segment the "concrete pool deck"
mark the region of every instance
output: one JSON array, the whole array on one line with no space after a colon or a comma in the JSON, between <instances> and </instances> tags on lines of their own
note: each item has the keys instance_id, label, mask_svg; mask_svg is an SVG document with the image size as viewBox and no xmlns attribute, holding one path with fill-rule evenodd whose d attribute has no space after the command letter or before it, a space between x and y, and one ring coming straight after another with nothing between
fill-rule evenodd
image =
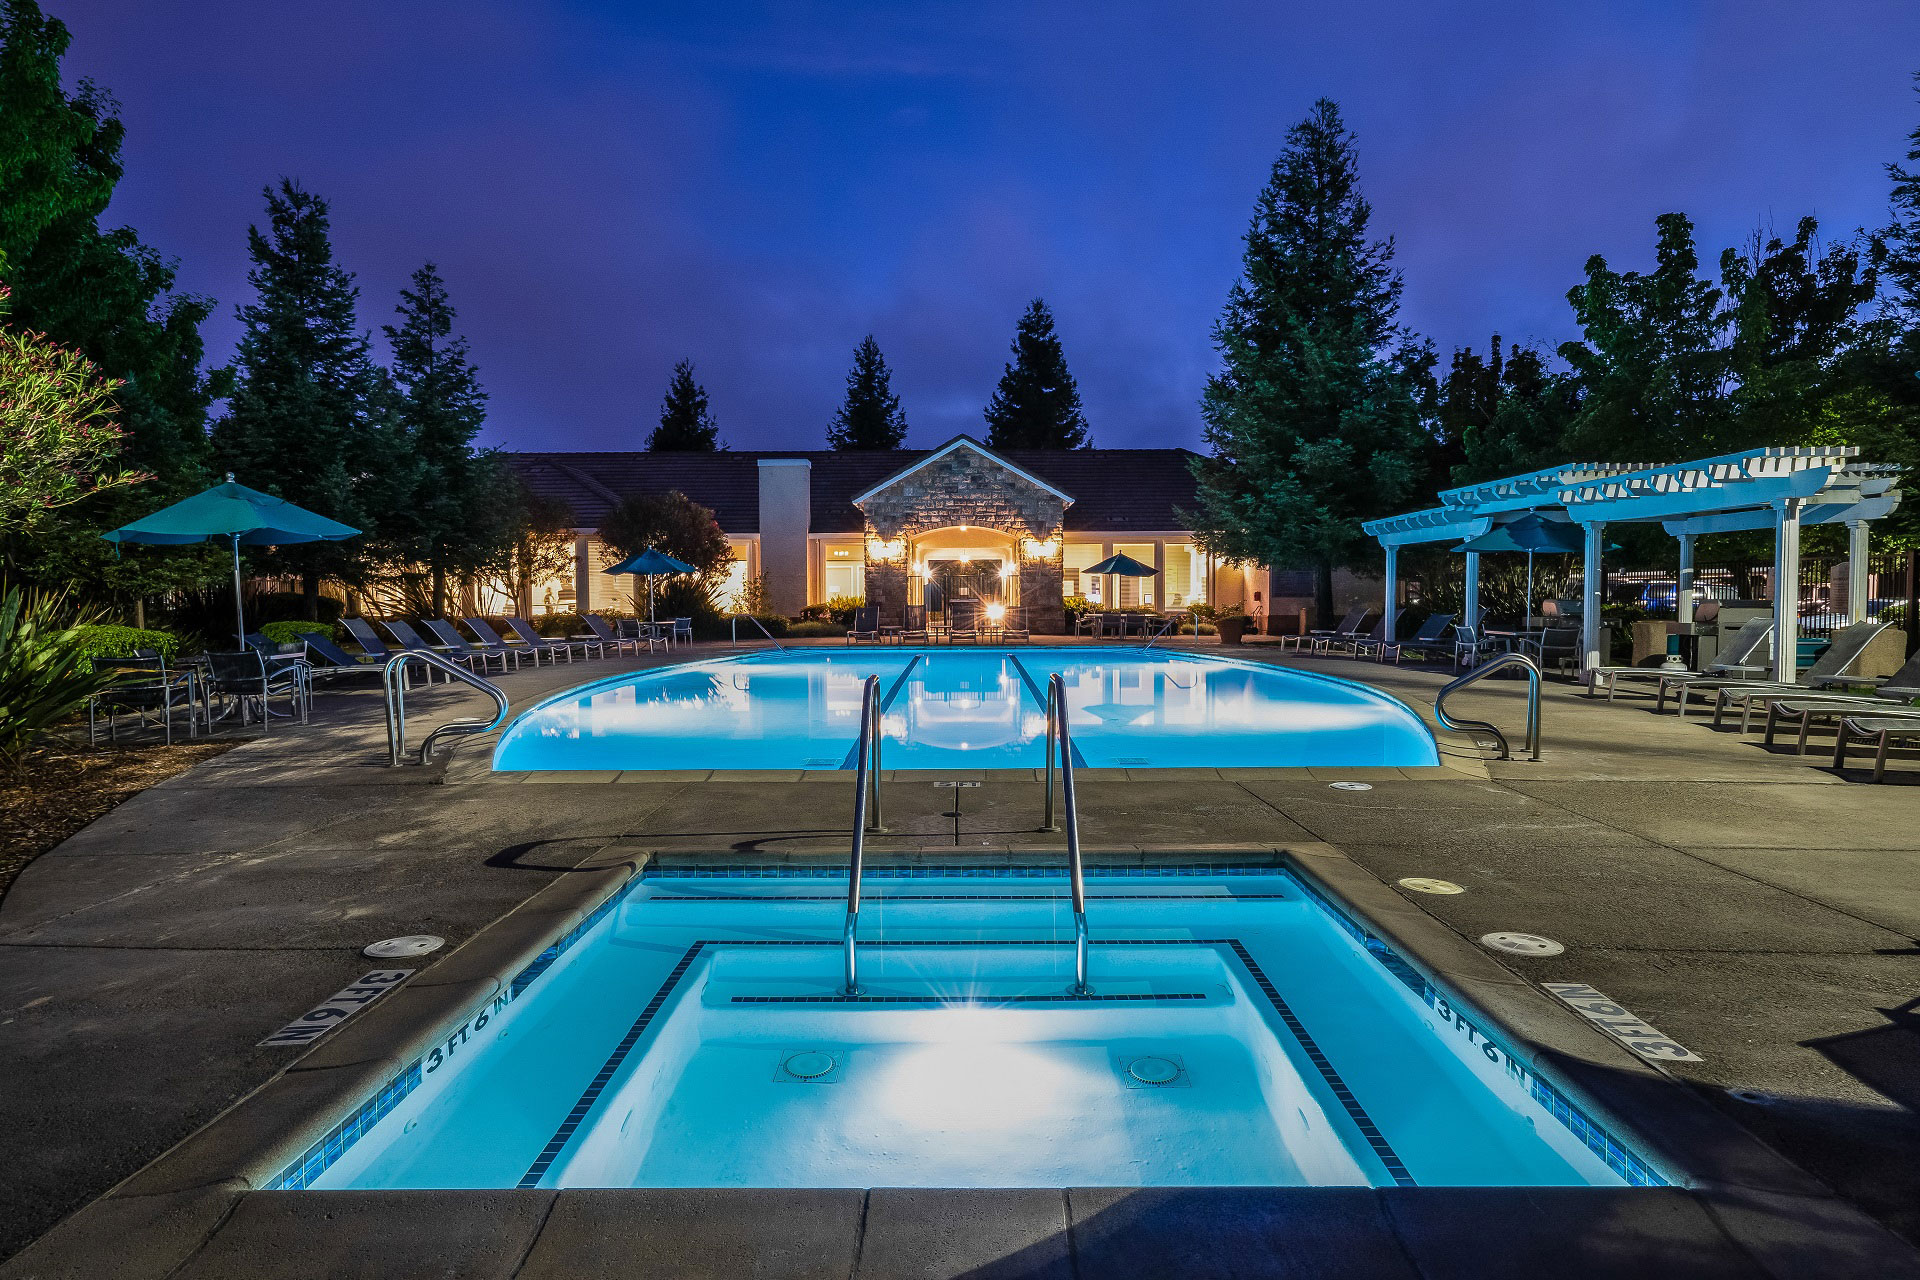
<instances>
[{"instance_id":1,"label":"concrete pool deck","mask_svg":"<svg viewBox=\"0 0 1920 1280\"><path fill-rule=\"evenodd\" d=\"M1271 847L1329 850L1384 881L1431 875L1465 887L1459 896L1393 894L1462 939L1499 929L1547 934L1568 946L1561 957L1504 961L1509 980L1588 982L1703 1056L1671 1070L1698 1095L1909 1239L1920 1237L1920 1033L1920 892L1911 873L1920 844L1920 804L1899 764L1885 787L1844 781L1819 765L1623 701L1608 707L1558 685L1548 690L1544 758L1443 771L1088 771L1082 774L1083 839L1090 850L1141 856ZM325 697L316 724L240 748L137 797L31 866L0 907L0 1066L11 1085L0 1105L12 1157L0 1165L0 1192L16 1210L0 1229L0 1254L15 1250L292 1064L298 1050L255 1048L259 1038L374 967L357 948L391 934L438 932L455 947L540 892L586 893L626 861L654 852L746 862L845 850L847 775L478 776L478 743L457 747L450 768L389 770L375 697ZM1407 1274L1447 1274L1432 1246L1449 1219L1429 1205L1491 1206L1496 1190L1422 1191L1416 1206L1383 1192L1011 1192L1001 1213L930 1192L718 1193L659 1212L752 1238L762 1213L792 1240L855 1250L864 1275L915 1273L881 1261L904 1241L940 1238L1031 1260L1030 1275L1064 1263L1068 1221L1082 1274L1113 1274L1089 1250L1151 1229L1256 1247L1283 1223L1395 1242ZM155 1197L122 1200L154 1217L138 1234L122 1217L124 1274L260 1274L258 1249L333 1249L336 1273L385 1274L373 1246L341 1228L362 1213L390 1248L407 1220L424 1240L455 1233L490 1267L447 1274L545 1274L565 1240L691 1249L628 1199L663 1193L417 1193L435 1200L245 1195L233 1188L211 1223ZM869 844L875 855L932 859L1057 853L1061 837L1037 833L1041 786L1020 776L983 776L953 816L953 792L904 775L887 788L888 833ZM1725 1252L1724 1227L1684 1194L1514 1192L1551 1232L1610 1239L1614 1266ZM1442 675L1334 660L1296 660L1429 706ZM526 671L504 679L518 710L548 692L618 670L602 662ZM91 1225L84 1214L0 1274L49 1275ZM1523 1231L1506 1241L1477 1236L1460 1262L1481 1276L1524 1267ZM1488 682L1459 699L1459 713L1517 724L1520 686ZM1912 1259L1864 1252L1891 1242L1854 1232L1854 1271L1882 1275ZM416 724L465 708L465 693L438 687L419 698ZM1745 1269L1680 1274L1768 1274L1748 1244ZM450 957L416 966L424 992ZM1369 780L1367 793L1331 790L1332 780ZM1783 1212L1782 1237L1809 1234ZM134 1235L156 1248L144 1270Z\"/></svg>"}]
</instances>

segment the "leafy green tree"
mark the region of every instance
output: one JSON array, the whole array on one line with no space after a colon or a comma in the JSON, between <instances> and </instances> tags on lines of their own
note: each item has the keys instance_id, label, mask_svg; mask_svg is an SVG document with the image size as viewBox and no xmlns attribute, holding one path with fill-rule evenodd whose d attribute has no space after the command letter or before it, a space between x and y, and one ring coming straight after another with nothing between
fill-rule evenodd
<instances>
[{"instance_id":1,"label":"leafy green tree","mask_svg":"<svg viewBox=\"0 0 1920 1280\"><path fill-rule=\"evenodd\" d=\"M689 360L681 360L674 368L662 407L659 425L649 436L645 448L650 451L718 451L724 448L718 437L718 428L710 410L708 392L693 378L693 366Z\"/></svg>"},{"instance_id":2,"label":"leafy green tree","mask_svg":"<svg viewBox=\"0 0 1920 1280\"><path fill-rule=\"evenodd\" d=\"M104 378L81 353L53 344L42 335L0 326L0 553L9 573L18 573L36 536L64 515L64 509L110 489L141 482L149 478L118 466L126 439L117 424L114 394L121 384ZM0 284L0 318L6 314L7 289Z\"/></svg>"},{"instance_id":3,"label":"leafy green tree","mask_svg":"<svg viewBox=\"0 0 1920 1280\"><path fill-rule=\"evenodd\" d=\"M1882 233L1887 249L1884 270L1893 286L1889 304L1898 313L1901 328L1908 337L1920 335L1920 126L1916 126L1907 136L1909 146L1904 156L1906 163L1891 162L1885 167L1892 186L1890 194L1890 223ZM1914 73L1915 92L1920 96L1920 73Z\"/></svg>"},{"instance_id":4,"label":"leafy green tree","mask_svg":"<svg viewBox=\"0 0 1920 1280\"><path fill-rule=\"evenodd\" d=\"M515 510L511 492L503 488L504 461L493 451L476 451L473 442L485 421L486 399L464 338L454 334L455 312L444 283L432 262L416 269L396 311L402 323L383 327L391 349L392 423L403 445L412 479L411 493L394 510L391 521L404 558L429 570L434 616L446 615L449 574L470 574L493 562L512 541Z\"/></svg>"},{"instance_id":5,"label":"leafy green tree","mask_svg":"<svg viewBox=\"0 0 1920 1280\"><path fill-rule=\"evenodd\" d=\"M986 443L992 448L1068 449L1088 446L1088 427L1076 383L1068 368L1051 312L1041 298L1033 299L1018 324L1011 348L1014 359L1007 366L985 411L988 434Z\"/></svg>"},{"instance_id":6,"label":"leafy green tree","mask_svg":"<svg viewBox=\"0 0 1920 1280\"><path fill-rule=\"evenodd\" d=\"M1494 335L1486 358L1469 349L1457 349L1443 393L1441 413L1448 435L1459 441L1458 460L1452 464L1449 484L1462 485L1533 471L1570 460L1563 440L1576 404L1566 378L1552 373L1540 351L1512 343L1503 355L1499 335Z\"/></svg>"},{"instance_id":7,"label":"leafy green tree","mask_svg":"<svg viewBox=\"0 0 1920 1280\"><path fill-rule=\"evenodd\" d=\"M623 559L652 548L694 567L691 583L684 577L667 580L667 586L679 585L670 598L687 599L683 588L691 587L691 599L702 613L713 613L715 595L731 569L734 556L714 512L677 491L630 496L610 511L598 532L601 541Z\"/></svg>"},{"instance_id":8,"label":"leafy green tree","mask_svg":"<svg viewBox=\"0 0 1920 1280\"><path fill-rule=\"evenodd\" d=\"M1569 429L1567 445L1576 452L1593 458L1651 463L1706 456L1740 446L1730 398L1731 357L1723 341L1722 290L1698 274L1699 260L1691 221L1684 214L1668 213L1656 218L1656 268L1650 273L1614 271L1600 254L1587 259L1585 281L1567 294L1584 337L1558 348L1577 381L1580 407Z\"/></svg>"},{"instance_id":9,"label":"leafy green tree","mask_svg":"<svg viewBox=\"0 0 1920 1280\"><path fill-rule=\"evenodd\" d=\"M847 377L845 398L827 432L829 446L836 450L886 450L899 448L905 437L907 424L898 396L891 392L889 370L873 335L867 335L856 348L854 364Z\"/></svg>"},{"instance_id":10,"label":"leafy green tree","mask_svg":"<svg viewBox=\"0 0 1920 1280\"><path fill-rule=\"evenodd\" d=\"M1370 206L1360 192L1356 146L1334 103L1323 98L1287 135L1287 147L1274 164L1244 240L1243 277L1234 285L1213 336L1224 366L1209 382L1201 405L1212 456L1196 461L1198 510L1187 515L1199 543L1218 556L1278 566L1312 566L1316 576L1316 606L1323 620L1332 613L1332 573L1337 566L1370 567L1376 550L1359 521L1405 509L1429 474L1425 433L1405 350L1394 351L1400 278L1391 266L1393 242L1370 235Z\"/></svg>"},{"instance_id":11,"label":"leafy green tree","mask_svg":"<svg viewBox=\"0 0 1920 1280\"><path fill-rule=\"evenodd\" d=\"M118 424L125 434L122 464L153 479L135 488L113 488L64 509L62 519L45 527L24 570L38 580L79 582L89 596L117 592L135 596L190 583L219 568L214 558L191 551L115 554L96 534L186 495L207 483L206 424L210 403L226 389L221 373L204 370L200 326L213 307L210 299L172 292L175 265L144 244L130 228L104 229L99 225L123 171L120 155L125 130L107 93L85 80L71 96L63 88L60 63L71 41L65 25L44 16L34 0L0 0L0 255L12 293L13 323L85 356L102 376L122 384L115 393Z\"/></svg>"},{"instance_id":12,"label":"leafy green tree","mask_svg":"<svg viewBox=\"0 0 1920 1280\"><path fill-rule=\"evenodd\" d=\"M250 281L258 299L237 309L244 328L236 353L237 386L213 436L222 464L243 482L375 535L381 532L399 495L412 492L415 472L385 425L387 391L356 318L358 291L352 275L333 261L327 202L287 179L265 190L269 225L249 228ZM319 582L329 576L353 580L363 562L365 543L355 540L301 544L267 550L258 557L263 569L299 576L310 619L318 616Z\"/></svg>"}]
</instances>

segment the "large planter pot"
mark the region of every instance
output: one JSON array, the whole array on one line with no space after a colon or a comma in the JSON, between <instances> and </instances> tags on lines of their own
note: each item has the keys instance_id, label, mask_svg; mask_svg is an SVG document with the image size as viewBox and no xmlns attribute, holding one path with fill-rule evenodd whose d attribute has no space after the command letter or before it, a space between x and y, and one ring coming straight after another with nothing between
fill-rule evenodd
<instances>
[{"instance_id":1,"label":"large planter pot","mask_svg":"<svg viewBox=\"0 0 1920 1280\"><path fill-rule=\"evenodd\" d=\"M1239 645L1247 629L1248 619L1241 617L1216 619L1216 625L1221 643L1227 645Z\"/></svg>"}]
</instances>

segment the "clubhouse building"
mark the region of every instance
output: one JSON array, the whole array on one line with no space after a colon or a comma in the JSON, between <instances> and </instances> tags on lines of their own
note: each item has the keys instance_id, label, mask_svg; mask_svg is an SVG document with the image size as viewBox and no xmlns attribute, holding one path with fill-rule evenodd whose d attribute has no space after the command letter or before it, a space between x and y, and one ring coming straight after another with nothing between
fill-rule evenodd
<instances>
[{"instance_id":1,"label":"clubhouse building","mask_svg":"<svg viewBox=\"0 0 1920 1280\"><path fill-rule=\"evenodd\" d=\"M763 577L772 611L795 616L808 606L856 596L879 608L882 624L902 622L907 606L923 606L935 617L958 604L1002 604L1038 634L1064 630L1064 598L1080 596L1104 609L1166 612L1201 603L1250 609L1273 599L1267 570L1214 559L1197 547L1178 513L1196 505L1190 451L1179 449L992 450L963 434L932 450L678 453L620 452L515 453L510 459L531 492L567 503L577 523L574 572L531 587L530 613L633 609L636 583L600 572L613 560L595 532L614 506L631 495L677 491L713 511L734 552L734 566L720 605L736 609L748 578ZM1127 578L1084 571L1118 552L1159 570L1155 577Z\"/></svg>"}]
</instances>

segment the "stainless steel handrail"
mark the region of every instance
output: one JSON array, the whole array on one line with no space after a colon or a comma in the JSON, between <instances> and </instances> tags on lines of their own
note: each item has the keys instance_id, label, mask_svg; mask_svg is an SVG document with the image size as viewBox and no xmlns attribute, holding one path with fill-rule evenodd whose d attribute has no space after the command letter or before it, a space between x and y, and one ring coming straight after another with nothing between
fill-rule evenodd
<instances>
[{"instance_id":1,"label":"stainless steel handrail","mask_svg":"<svg viewBox=\"0 0 1920 1280\"><path fill-rule=\"evenodd\" d=\"M870 811L875 830L880 829L879 771L880 767L880 718L881 702L878 675L868 676L863 686L861 724L856 753L856 791L849 871L849 883L843 934L845 982L841 993L852 997L861 993L857 978L857 928L861 899L865 834L869 830Z\"/></svg>"},{"instance_id":2,"label":"stainless steel handrail","mask_svg":"<svg viewBox=\"0 0 1920 1280\"><path fill-rule=\"evenodd\" d=\"M757 616L734 614L731 617L733 643L738 644L738 621L744 616L762 631L763 635L772 643L776 649L784 651L785 646L781 644L767 629Z\"/></svg>"},{"instance_id":3,"label":"stainless steel handrail","mask_svg":"<svg viewBox=\"0 0 1920 1280\"><path fill-rule=\"evenodd\" d=\"M1526 746L1533 761L1540 760L1540 732L1542 673L1538 664L1529 656L1517 652L1498 655L1445 685L1436 695L1434 707L1435 716L1445 728L1471 733L1483 732L1491 735L1499 747L1501 760L1512 759L1508 739L1496 726L1483 721L1454 719L1447 714L1443 705L1448 695L1496 671L1518 665L1526 670L1529 684Z\"/></svg>"},{"instance_id":4,"label":"stainless steel handrail","mask_svg":"<svg viewBox=\"0 0 1920 1280\"><path fill-rule=\"evenodd\" d=\"M427 764L433 744L442 734L471 734L488 732L500 726L508 716L509 702L505 693L489 681L475 674L468 668L430 651L411 650L394 654L383 665L382 674L391 767L400 767L405 750L405 716L406 666L416 661L430 668L439 668L449 676L488 694L496 703L496 713L492 721L458 720L436 727L421 744L418 763Z\"/></svg>"},{"instance_id":5,"label":"stainless steel handrail","mask_svg":"<svg viewBox=\"0 0 1920 1280\"><path fill-rule=\"evenodd\" d=\"M1062 674L1054 673L1048 680L1048 755L1046 801L1047 830L1053 830L1053 780L1055 753L1057 748L1065 815L1070 880L1075 929L1075 980L1068 993L1078 996L1093 994L1088 979L1088 932L1085 909L1084 869L1081 852L1068 706Z\"/></svg>"}]
</instances>

